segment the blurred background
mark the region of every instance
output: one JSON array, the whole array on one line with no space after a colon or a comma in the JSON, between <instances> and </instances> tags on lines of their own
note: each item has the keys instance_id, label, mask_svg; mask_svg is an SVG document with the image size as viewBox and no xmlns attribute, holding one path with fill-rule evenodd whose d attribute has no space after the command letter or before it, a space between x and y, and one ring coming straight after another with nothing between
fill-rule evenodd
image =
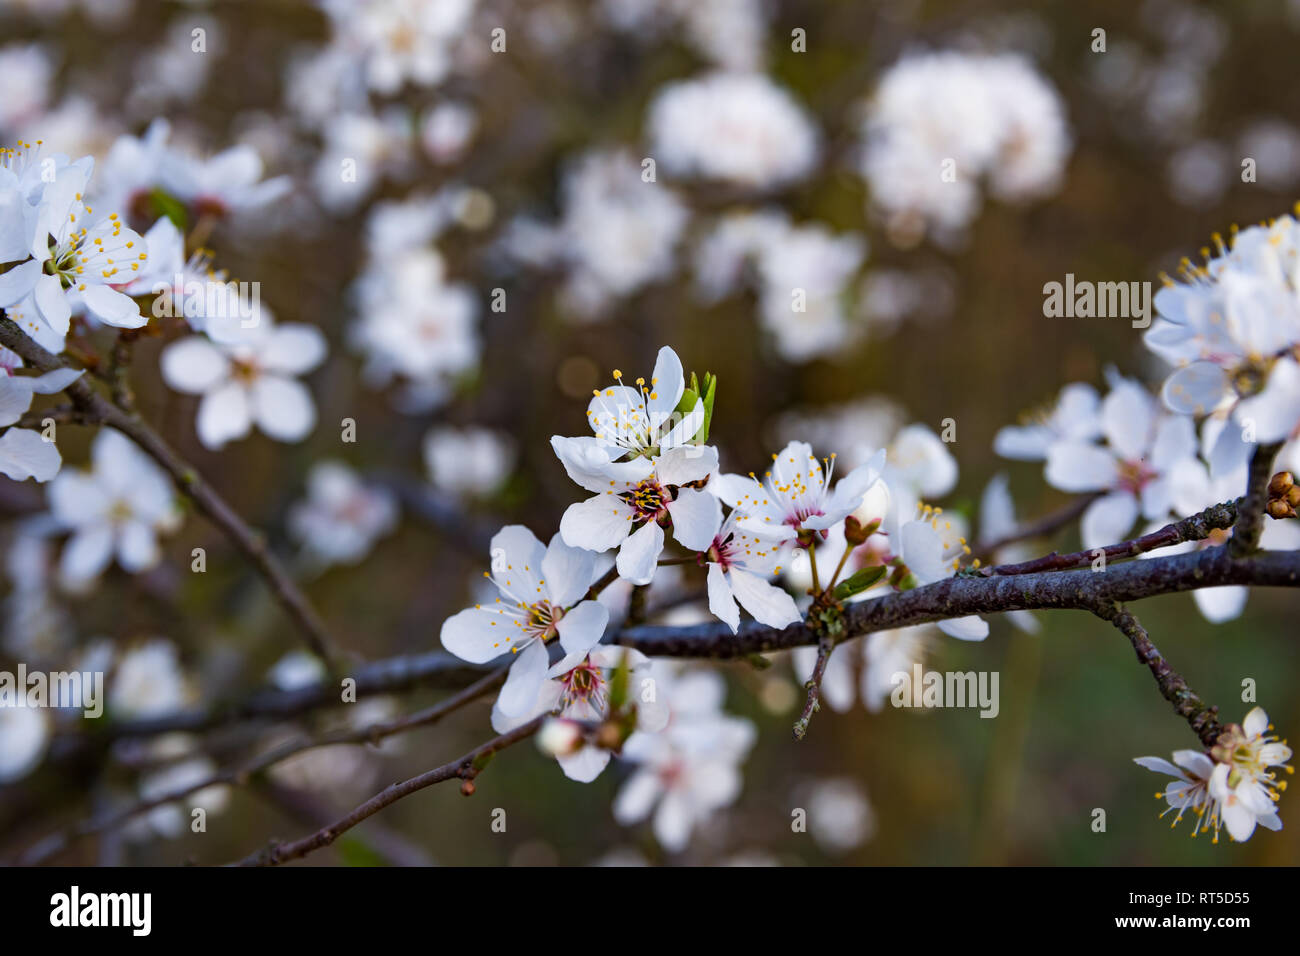
<instances>
[{"instance_id":1,"label":"blurred background","mask_svg":"<svg viewBox=\"0 0 1300 956\"><path fill-rule=\"evenodd\" d=\"M548 447L551 434L583 435L587 396L616 369L647 376L661 344L720 380L712 436L729 471L756 468L792 434L792 415L869 445L886 445L902 425L955 423L958 478L933 502L972 521L986 482L1005 471L1021 519L1042 515L1069 502L1042 481L1041 466L996 458L993 434L1053 401L1067 381L1103 386L1107 367L1155 384L1164 373L1125 319L1043 317L1043 284L1065 278L1156 282L1221 232L1290 211L1300 177L1300 115L1292 82L1300 3L1273 2L1077 4L721 0L699 5L671 0L362 3L0 0L0 142L41 138L51 150L104 160L114 143L165 117L174 149L205 157L244 143L291 186L273 205L224 218L206 238L216 266L259 286L277 321L315 324L330 342L329 359L308 377L320 421L307 441L280 445L259 434L212 451L195 437L195 398L169 389L155 371L166 333L138 343L132 370L140 410L294 566L338 642L370 660L437 649L440 622L473 599L494 530L524 522L546 541L578 494ZM1131 759L1196 745L1119 633L1085 614L1056 613L1030 635L997 618L982 645L931 636L926 668L1000 671L1001 716L981 721L974 711L821 710L802 743L790 737L803 692L783 655L767 670L727 663L728 709L758 726L739 801L696 831L686 851L666 854L645 824L622 828L609 809L626 769L616 763L591 785L574 784L530 744L495 759L471 799L444 785L402 801L309 863L578 864L601 862L833 864L1288 864L1300 859L1295 826L1234 846L1158 823L1160 782ZM135 577L113 567L91 593L53 598L60 636L38 657L13 584L2 660L67 662L104 640L122 652L159 637L174 645L189 701L226 701L261 683L298 639L237 554L201 516L189 514L156 568ZM454 758L490 735L483 702L382 749L347 748L270 787L234 788L204 833L117 835L78 843L58 860L133 864L218 863L308 831L389 783ZM1239 721L1246 677L1282 734L1299 720L1294 596L1259 591L1237 621L1211 625L1185 594L1146 601L1142 614L1155 643L1200 694ZM43 762L0 788L0 844L5 854L140 789L138 755L63 761L57 731ZM316 462L337 460L397 501L401 516L357 564L326 566L291 519ZM990 97L1024 105L998 120L939 79L888 93L892 67L942 51L958 52L975 72L1017 63ZM972 189L960 199L890 177L890 145L958 130L966 140L934 145ZM43 487L0 479L9 536L46 508ZM285 730L266 725L199 745L221 767ZM58 435L66 468L87 462L92 432L67 425ZM774 319L795 285L811 289L807 327ZM832 827L792 833L791 808L812 806ZM385 704L396 713L427 705L437 693L417 690ZM438 275L410 278L401 264L417 249ZM133 223L145 230L163 207L135 203ZM382 323L396 311L421 315L398 335ZM347 715L327 710L300 727L336 727ZM1010 126L996 145L976 145L994 121ZM207 573L188 573L195 547L207 549ZM417 7L418 31L385 7ZM708 89L720 77L742 77L749 89ZM491 832L494 807L508 810L508 832ZM1042 548L1077 548L1072 530ZM1028 166L1019 184L1002 175L1016 161ZM1093 832L1094 808L1106 810L1106 832Z\"/></svg>"}]
</instances>

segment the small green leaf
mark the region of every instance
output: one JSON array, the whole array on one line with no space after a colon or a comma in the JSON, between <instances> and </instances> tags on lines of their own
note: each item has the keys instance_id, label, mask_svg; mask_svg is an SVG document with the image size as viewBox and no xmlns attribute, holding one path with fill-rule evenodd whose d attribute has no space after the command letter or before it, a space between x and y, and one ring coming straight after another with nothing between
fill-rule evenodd
<instances>
[{"instance_id":1,"label":"small green leaf","mask_svg":"<svg viewBox=\"0 0 1300 956\"><path fill-rule=\"evenodd\" d=\"M703 402L704 400L704 423L697 437L699 441L704 442L708 440L713 412L717 381L716 376L706 371L705 376Z\"/></svg>"},{"instance_id":2,"label":"small green leaf","mask_svg":"<svg viewBox=\"0 0 1300 956\"><path fill-rule=\"evenodd\" d=\"M621 712L628 698L628 690L630 669L628 659L628 655L625 651L621 656L618 665L610 679L610 686L607 699L610 713L615 714Z\"/></svg>"},{"instance_id":3,"label":"small green leaf","mask_svg":"<svg viewBox=\"0 0 1300 956\"><path fill-rule=\"evenodd\" d=\"M875 584L885 576L886 570L885 566L878 565L861 569L837 585L834 590L833 595L837 600L842 600L862 592Z\"/></svg>"},{"instance_id":4,"label":"small green leaf","mask_svg":"<svg viewBox=\"0 0 1300 956\"><path fill-rule=\"evenodd\" d=\"M164 216L172 221L179 231L183 234L187 231L188 217L185 206L182 202L161 188L155 187L147 196L155 218Z\"/></svg>"}]
</instances>

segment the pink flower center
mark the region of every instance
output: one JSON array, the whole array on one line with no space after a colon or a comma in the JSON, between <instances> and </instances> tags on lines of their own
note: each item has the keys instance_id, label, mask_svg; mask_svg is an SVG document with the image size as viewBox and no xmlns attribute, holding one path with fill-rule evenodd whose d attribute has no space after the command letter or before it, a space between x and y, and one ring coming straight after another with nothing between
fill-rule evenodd
<instances>
[{"instance_id":1,"label":"pink flower center","mask_svg":"<svg viewBox=\"0 0 1300 956\"><path fill-rule=\"evenodd\" d=\"M634 520L639 521L657 520L667 513L667 504L672 500L669 492L655 480L651 478L620 494L634 511Z\"/></svg>"}]
</instances>

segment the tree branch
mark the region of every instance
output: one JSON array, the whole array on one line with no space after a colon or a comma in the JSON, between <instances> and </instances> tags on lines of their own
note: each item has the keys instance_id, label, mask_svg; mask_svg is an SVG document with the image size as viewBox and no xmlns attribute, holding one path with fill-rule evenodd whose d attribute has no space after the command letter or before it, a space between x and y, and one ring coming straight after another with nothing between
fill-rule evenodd
<instances>
[{"instance_id":1,"label":"tree branch","mask_svg":"<svg viewBox=\"0 0 1300 956\"><path fill-rule=\"evenodd\" d=\"M1281 443L1257 445L1252 455L1249 470L1246 493L1238 502L1237 518L1228 547L1233 557L1240 557L1257 550L1262 533L1268 497L1268 487L1272 472L1272 464L1282 447Z\"/></svg>"},{"instance_id":2,"label":"tree branch","mask_svg":"<svg viewBox=\"0 0 1300 956\"><path fill-rule=\"evenodd\" d=\"M263 577L276 600L298 629L311 650L332 668L336 664L334 645L316 611L299 589L277 557L269 549L262 535L252 530L224 499L147 424L137 415L120 408L103 397L82 377L71 383L65 391L78 411L90 422L109 426L128 436L169 474L178 489L229 538ZM0 343L20 356L30 365L44 372L64 367L64 362L32 340L0 309Z\"/></svg>"},{"instance_id":3,"label":"tree branch","mask_svg":"<svg viewBox=\"0 0 1300 956\"><path fill-rule=\"evenodd\" d=\"M292 690L265 689L236 704L173 713L110 724L102 730L106 740L148 737L178 731L197 733L248 720L283 720L320 708L343 706L339 685L328 678L319 682ZM441 651L385 659L361 665L349 676L354 680L358 698L405 691L420 687L443 689L459 689L483 677L486 671Z\"/></svg>"},{"instance_id":4,"label":"tree branch","mask_svg":"<svg viewBox=\"0 0 1300 956\"><path fill-rule=\"evenodd\" d=\"M991 557L999 550L1011 544L1047 536L1070 524L1082 515L1092 503L1102 496L1100 492L1078 496L1065 506L1034 521L1018 526L1006 535L988 542L978 542L976 551L984 557Z\"/></svg>"},{"instance_id":5,"label":"tree branch","mask_svg":"<svg viewBox=\"0 0 1300 956\"><path fill-rule=\"evenodd\" d=\"M1017 610L1054 609L1092 610L1099 602L1130 600L1221 585L1300 587L1300 552L1261 552L1246 558L1233 558L1221 547L1107 567L1106 571L1077 570L991 577L972 575L951 578L918 588L848 605L844 613L844 629L837 642L873 632L966 616ZM816 633L805 624L794 624L780 631L752 622L743 622L737 635L719 621L684 627L647 626L625 629L613 637L615 643L635 648L650 656L731 659L818 643Z\"/></svg>"},{"instance_id":6,"label":"tree branch","mask_svg":"<svg viewBox=\"0 0 1300 956\"><path fill-rule=\"evenodd\" d=\"M115 829L151 809L180 800L194 793L216 786L246 784L255 776L300 753L328 746L365 743L376 744L383 739L436 723L449 714L491 692L504 682L509 667L502 667L452 696L425 709L405 716L355 729L341 729L313 738L290 741L257 757L241 766L225 770L200 781L151 799L140 801L118 812L96 819L87 820L66 830L41 839L18 858L19 865L37 865L60 852L77 839Z\"/></svg>"},{"instance_id":7,"label":"tree branch","mask_svg":"<svg viewBox=\"0 0 1300 956\"><path fill-rule=\"evenodd\" d=\"M1164 697L1173 705L1176 712L1185 719L1206 747L1213 747L1224 730L1217 720L1218 707L1206 704L1187 684L1184 678L1174 671L1151 641L1147 632L1134 615L1118 603L1101 603L1094 611L1099 617L1111 623L1129 638L1140 662L1148 666Z\"/></svg>"},{"instance_id":8,"label":"tree branch","mask_svg":"<svg viewBox=\"0 0 1300 956\"><path fill-rule=\"evenodd\" d=\"M818 653L813 671L805 685L807 692L806 703L793 728L793 733L796 740L802 740L806 734L813 714L821 708L819 700L821 686L830 657L835 647L835 642L830 635L823 634L818 641Z\"/></svg>"},{"instance_id":9,"label":"tree branch","mask_svg":"<svg viewBox=\"0 0 1300 956\"><path fill-rule=\"evenodd\" d=\"M1246 558L1232 559L1222 547L1110 566L1103 572L1075 570L986 577L976 575L957 577L918 588L847 605L844 616L845 629L838 641L849 640L874 631L922 624L950 618L1023 609L1093 609L1099 602L1129 601L1150 596L1229 584L1277 587L1300 587L1300 552L1262 552ZM746 620L735 635L720 621L682 627L634 626L619 629L607 639L654 656L707 659L741 659L768 652L818 644L818 635L803 623L777 630ZM102 732L106 739L152 736L173 731L199 732L249 719L281 719L339 703L338 686L326 681L294 691L266 690L237 705L177 713L107 726ZM462 687L485 673L441 651L418 655L397 657L365 664L354 672L358 694L399 692L419 686Z\"/></svg>"},{"instance_id":10,"label":"tree branch","mask_svg":"<svg viewBox=\"0 0 1300 956\"><path fill-rule=\"evenodd\" d=\"M1197 514L1170 524L1158 530L1131 540L1097 549L1086 550L1063 555L1054 552L1046 556L1017 564L997 566L981 569L978 573L984 576L1015 575L1086 567L1096 560L1099 552L1103 553L1107 562L1134 557L1147 552L1190 541L1205 540L1213 531L1231 528L1238 515L1236 503L1228 502L1212 506Z\"/></svg>"},{"instance_id":11,"label":"tree branch","mask_svg":"<svg viewBox=\"0 0 1300 956\"><path fill-rule=\"evenodd\" d=\"M307 855L334 842L343 834L374 814L403 798L435 784L453 779L462 779L468 786L495 754L536 733L549 715L543 714L513 730L492 739L452 762L390 786L363 803L335 822L297 841L287 844L277 842L231 865L240 866L275 866Z\"/></svg>"}]
</instances>

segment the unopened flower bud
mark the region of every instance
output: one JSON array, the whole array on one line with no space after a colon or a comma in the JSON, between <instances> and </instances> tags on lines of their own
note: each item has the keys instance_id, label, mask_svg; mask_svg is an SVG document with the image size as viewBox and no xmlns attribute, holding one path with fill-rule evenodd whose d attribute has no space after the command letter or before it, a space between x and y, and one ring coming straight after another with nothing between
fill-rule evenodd
<instances>
[{"instance_id":1,"label":"unopened flower bud","mask_svg":"<svg viewBox=\"0 0 1300 956\"><path fill-rule=\"evenodd\" d=\"M1266 508L1268 514L1273 518L1279 520L1292 517L1296 514L1295 509L1284 499L1273 499L1268 502Z\"/></svg>"},{"instance_id":2,"label":"unopened flower bud","mask_svg":"<svg viewBox=\"0 0 1300 956\"><path fill-rule=\"evenodd\" d=\"M1287 492L1286 499L1287 503L1292 506L1292 508L1300 507L1300 486L1294 486Z\"/></svg>"},{"instance_id":3,"label":"unopened flower bud","mask_svg":"<svg viewBox=\"0 0 1300 956\"><path fill-rule=\"evenodd\" d=\"M467 779L463 781L460 789L461 795L468 797L473 795L476 790L476 786L472 780Z\"/></svg>"},{"instance_id":4,"label":"unopened flower bud","mask_svg":"<svg viewBox=\"0 0 1300 956\"><path fill-rule=\"evenodd\" d=\"M1282 471L1272 476L1268 486L1268 491L1270 498L1280 498L1288 494L1296 487L1294 482L1293 475L1288 471Z\"/></svg>"},{"instance_id":5,"label":"unopened flower bud","mask_svg":"<svg viewBox=\"0 0 1300 956\"><path fill-rule=\"evenodd\" d=\"M544 723L537 736L538 748L551 757L568 756L581 748L583 741L582 728L573 721L562 719L549 719Z\"/></svg>"},{"instance_id":6,"label":"unopened flower bud","mask_svg":"<svg viewBox=\"0 0 1300 956\"><path fill-rule=\"evenodd\" d=\"M600 726L596 736L596 744L604 750L616 751L620 750L624 741L624 734L622 728L616 723L608 721Z\"/></svg>"},{"instance_id":7,"label":"unopened flower bud","mask_svg":"<svg viewBox=\"0 0 1300 956\"><path fill-rule=\"evenodd\" d=\"M852 514L845 518L845 537L849 544L855 547L864 543L874 534L878 531L881 523L880 519L874 519L865 526Z\"/></svg>"}]
</instances>

